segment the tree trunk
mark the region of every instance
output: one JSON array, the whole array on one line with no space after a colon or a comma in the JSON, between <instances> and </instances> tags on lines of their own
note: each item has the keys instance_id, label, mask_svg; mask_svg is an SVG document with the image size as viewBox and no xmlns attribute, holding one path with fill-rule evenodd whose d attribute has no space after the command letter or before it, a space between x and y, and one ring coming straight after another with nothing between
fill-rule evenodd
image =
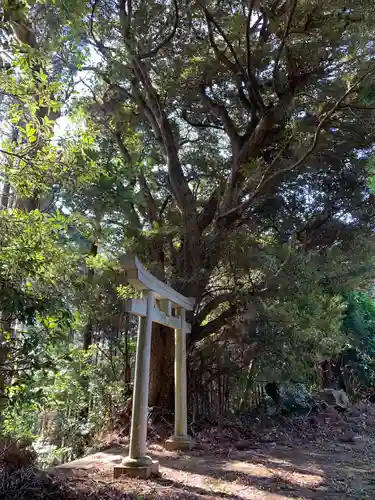
<instances>
[{"instance_id":1,"label":"tree trunk","mask_svg":"<svg viewBox=\"0 0 375 500\"><path fill-rule=\"evenodd\" d=\"M93 325L90 321L86 326L84 330L83 337L83 350L86 351L87 351L92 344L93 340Z\"/></svg>"},{"instance_id":2,"label":"tree trunk","mask_svg":"<svg viewBox=\"0 0 375 500\"><path fill-rule=\"evenodd\" d=\"M7 382L7 373L5 369L6 364L9 353L9 345L6 340L6 334L11 333L12 322L12 318L11 314L5 317L4 311L0 320L0 438L2 434L3 422L4 415L3 414L7 404L7 399L5 394L6 390Z\"/></svg>"},{"instance_id":3,"label":"tree trunk","mask_svg":"<svg viewBox=\"0 0 375 500\"><path fill-rule=\"evenodd\" d=\"M87 351L93 342L93 335L94 327L92 319L92 311L89 312L90 316L87 324L84 331L83 338L83 350ZM89 291L94 279L95 273L94 268L89 268L87 274L87 286ZM98 254L98 245L96 241L94 241L91 246L89 255L95 258Z\"/></svg>"},{"instance_id":4,"label":"tree trunk","mask_svg":"<svg viewBox=\"0 0 375 500\"><path fill-rule=\"evenodd\" d=\"M247 374L245 382L245 385L240 402L240 409L243 410L249 407L250 405L250 400L249 402L251 392L254 386L254 377L256 370L256 361L257 361L254 357L250 362L248 366Z\"/></svg>"},{"instance_id":5,"label":"tree trunk","mask_svg":"<svg viewBox=\"0 0 375 500\"><path fill-rule=\"evenodd\" d=\"M93 318L93 311L90 309L88 321L83 332L83 350L87 352L93 343L93 336L95 329ZM83 376L82 380L82 384L84 391L86 395L86 401L84 406L80 413L80 417L85 420L87 420L89 416L90 408L89 381L89 379L87 376ZM95 273L94 269L90 268L89 267L87 275L87 288L89 292L94 279ZM98 246L96 242L92 242L90 252L90 256L96 257L98 253ZM92 363L92 359L88 359L86 363Z\"/></svg>"},{"instance_id":6,"label":"tree trunk","mask_svg":"<svg viewBox=\"0 0 375 500\"><path fill-rule=\"evenodd\" d=\"M10 191L10 185L5 178L4 182L1 195L0 208L0 209L4 210L8 209L9 205Z\"/></svg>"},{"instance_id":7,"label":"tree trunk","mask_svg":"<svg viewBox=\"0 0 375 500\"><path fill-rule=\"evenodd\" d=\"M150 372L149 399L149 406L155 406L174 411L174 330L154 322L152 333Z\"/></svg>"}]
</instances>

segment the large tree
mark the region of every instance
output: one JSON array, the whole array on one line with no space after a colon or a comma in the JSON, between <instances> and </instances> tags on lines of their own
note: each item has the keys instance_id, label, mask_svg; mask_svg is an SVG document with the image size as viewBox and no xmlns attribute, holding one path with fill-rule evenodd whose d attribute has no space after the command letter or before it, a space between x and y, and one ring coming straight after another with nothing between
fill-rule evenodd
<instances>
[{"instance_id":1,"label":"large tree","mask_svg":"<svg viewBox=\"0 0 375 500\"><path fill-rule=\"evenodd\" d=\"M336 276L343 281L357 275L362 265L367 273L366 245L374 223L374 203L366 188L367 177L366 162L371 152L373 137L371 94L374 82L374 18L370 5L350 0L343 9L340 2L330 1L322 7L319 1L171 1L95 0L89 4L64 0L32 5L27 22L35 26L52 15L63 20L64 29L54 39L54 52L66 69L83 72L85 90L72 107L77 116L83 117L94 141L85 148L104 152L116 166L116 200L125 197L112 212L121 223L124 245L116 251L135 249L156 274L181 292L196 299L191 343L216 332L256 300L287 295L291 255L297 250L306 260L316 258L318 273L329 252L336 251L339 267L321 271L321 285L334 290ZM173 345L168 330L154 329L150 403L162 404L172 388ZM269 260L269 248L277 243L294 249L279 259ZM14 18L18 3L9 2L7 15L16 27L24 27L24 18ZM76 61L69 55L81 52L89 55ZM249 279L237 280L239 266ZM353 253L353 237L362 243ZM356 255L356 270L347 269ZM250 250L243 253L241 237ZM114 158L122 161L122 170Z\"/></svg>"}]
</instances>

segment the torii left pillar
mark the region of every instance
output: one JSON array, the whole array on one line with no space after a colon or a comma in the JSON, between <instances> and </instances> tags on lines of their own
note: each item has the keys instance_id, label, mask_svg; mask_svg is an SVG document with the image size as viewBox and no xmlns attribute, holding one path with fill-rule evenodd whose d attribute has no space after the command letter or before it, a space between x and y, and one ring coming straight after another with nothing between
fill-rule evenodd
<instances>
[{"instance_id":1,"label":"torii left pillar","mask_svg":"<svg viewBox=\"0 0 375 500\"><path fill-rule=\"evenodd\" d=\"M130 477L147 478L153 474L157 474L159 470L159 463L146 455L147 432L148 406L149 386L149 377L151 350L152 320L152 315L155 301L154 292L150 290L147 293L147 307L146 316L139 319L139 326L137 342L134 386L133 391L133 403L130 440L129 456L123 460L121 464L114 467L114 478L124 474Z\"/></svg>"}]
</instances>

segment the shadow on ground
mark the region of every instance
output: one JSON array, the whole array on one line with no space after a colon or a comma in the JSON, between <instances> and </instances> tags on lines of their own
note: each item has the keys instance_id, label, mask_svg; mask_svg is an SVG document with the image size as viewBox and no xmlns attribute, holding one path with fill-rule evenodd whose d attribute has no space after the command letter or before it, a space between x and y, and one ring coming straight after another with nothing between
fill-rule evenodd
<instances>
[{"instance_id":1,"label":"shadow on ground","mask_svg":"<svg viewBox=\"0 0 375 500\"><path fill-rule=\"evenodd\" d=\"M352 445L333 442L306 445L297 448L281 446L267 446L257 449L241 451L221 450L221 454L214 454L208 450L193 451L186 454L166 452L161 446L155 445L150 446L150 455L160 462L161 477L146 481L125 479L113 480L111 472L113 465L120 462L127 453L125 448L112 449L65 465L64 469L88 469L92 475L95 469L96 481L104 481L121 491L132 491L145 500L161 498L166 499L200 499L205 500L221 498L236 500L304 500L375 499L375 478L374 473L375 447L373 442L364 441Z\"/></svg>"}]
</instances>

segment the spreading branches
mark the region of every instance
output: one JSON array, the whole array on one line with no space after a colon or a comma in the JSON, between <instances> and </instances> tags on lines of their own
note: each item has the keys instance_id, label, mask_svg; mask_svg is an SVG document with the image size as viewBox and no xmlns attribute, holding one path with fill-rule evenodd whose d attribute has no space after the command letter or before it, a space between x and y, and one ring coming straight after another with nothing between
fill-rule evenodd
<instances>
[{"instance_id":1,"label":"spreading branches","mask_svg":"<svg viewBox=\"0 0 375 500\"><path fill-rule=\"evenodd\" d=\"M163 106L159 95L154 86L147 67L135 52L130 39L125 37L126 31L123 30L123 40L126 47L130 53L130 58L133 75L131 79L132 93L132 97L138 106L140 111L149 123L155 135L156 140L162 145L162 152L166 160L169 176L170 183L178 206L183 213L187 216L191 216L195 214L195 207L194 198L182 169L178 153L178 149L171 125Z\"/></svg>"},{"instance_id":2,"label":"spreading branches","mask_svg":"<svg viewBox=\"0 0 375 500\"><path fill-rule=\"evenodd\" d=\"M201 325L197 324L192 333L191 338L192 341L196 342L204 338L213 333L217 332L224 326L233 319L240 309L240 304L236 303L237 304L232 305L218 316L214 319L209 322L205 325Z\"/></svg>"},{"instance_id":3,"label":"spreading branches","mask_svg":"<svg viewBox=\"0 0 375 500\"><path fill-rule=\"evenodd\" d=\"M208 96L206 92L206 88L203 83L200 87L200 93L202 100L207 106L214 116L219 119L222 123L227 134L230 140L233 151L238 154L239 149L240 145L240 137L237 132L236 128L233 122L230 117L228 112L224 105L216 103L212 98Z\"/></svg>"},{"instance_id":4,"label":"spreading branches","mask_svg":"<svg viewBox=\"0 0 375 500\"><path fill-rule=\"evenodd\" d=\"M217 295L210 300L199 312L196 316L197 323L201 324L205 320L208 315L216 309L222 304L226 302L232 302L238 299L238 295L234 292L229 292Z\"/></svg>"},{"instance_id":5,"label":"spreading branches","mask_svg":"<svg viewBox=\"0 0 375 500\"><path fill-rule=\"evenodd\" d=\"M1 149L0 148L0 153L1 153L5 155L13 157L21 160L25 160L26 156L26 154L19 154L12 152Z\"/></svg>"},{"instance_id":6,"label":"spreading branches","mask_svg":"<svg viewBox=\"0 0 375 500\"><path fill-rule=\"evenodd\" d=\"M277 296L280 292L279 287L275 286L271 288L267 287L258 288L254 287L250 290L226 292L212 297L201 309L196 316L196 323L200 326L195 329L197 337L193 340L199 340L207 336L212 333L216 333L227 324L238 314L244 309L244 305L250 300L261 300ZM216 317L204 325L201 324L206 320L207 316L224 303L230 303L229 307ZM281 272L283 267L278 270ZM272 278L276 276L275 274Z\"/></svg>"},{"instance_id":7,"label":"spreading branches","mask_svg":"<svg viewBox=\"0 0 375 500\"><path fill-rule=\"evenodd\" d=\"M278 73L280 61L281 56L287 39L289 35L294 15L296 10L297 4L297 0L293 0L293 3L289 13L288 18L284 32L281 41L278 51L276 55L273 71L273 82L275 93L279 95L280 91L278 84Z\"/></svg>"},{"instance_id":8,"label":"spreading branches","mask_svg":"<svg viewBox=\"0 0 375 500\"><path fill-rule=\"evenodd\" d=\"M94 32L94 20L96 12L97 7L99 3L99 0L94 0L92 5L90 18L89 25L90 34L93 40L95 45L102 54L105 55L109 50L96 36Z\"/></svg>"},{"instance_id":9,"label":"spreading branches","mask_svg":"<svg viewBox=\"0 0 375 500\"><path fill-rule=\"evenodd\" d=\"M235 67L237 71L243 74L243 68L232 44L224 31L209 11L204 7L204 11L207 22L209 32L209 36L211 44L215 50L220 52L214 40L212 29L210 23L214 25L216 29L225 42L235 62Z\"/></svg>"},{"instance_id":10,"label":"spreading branches","mask_svg":"<svg viewBox=\"0 0 375 500\"><path fill-rule=\"evenodd\" d=\"M116 131L114 133L114 138L117 145L119 149L121 155L125 163L129 165L133 162L132 161L130 154L128 150L125 146L122 139L121 134L121 133L118 127L116 127Z\"/></svg>"},{"instance_id":11,"label":"spreading branches","mask_svg":"<svg viewBox=\"0 0 375 500\"><path fill-rule=\"evenodd\" d=\"M320 134L324 126L328 121L340 107L340 106L346 99L361 83L366 77L375 72L375 66L371 66L369 70L368 70L354 82L336 103L332 106L330 110L325 113L321 118L319 122L315 132L314 137L310 146L307 150L295 163L288 167L277 172L264 181L262 188L267 184L273 181L277 177L282 176L286 173L297 169L300 165L304 163L307 158L313 153L317 146Z\"/></svg>"},{"instance_id":12,"label":"spreading branches","mask_svg":"<svg viewBox=\"0 0 375 500\"><path fill-rule=\"evenodd\" d=\"M193 120L193 119L189 117L187 109L183 109L181 115L184 120L190 125L195 128L211 128L223 131L226 130L222 126L211 123L212 122Z\"/></svg>"},{"instance_id":13,"label":"spreading branches","mask_svg":"<svg viewBox=\"0 0 375 500\"><path fill-rule=\"evenodd\" d=\"M248 83L249 93L253 95L257 104L262 112L264 112L265 108L264 104L259 91L257 82L253 72L252 65L251 40L251 19L254 7L255 0L250 0L249 9L246 25L246 49L247 53L246 62L248 78Z\"/></svg>"},{"instance_id":14,"label":"spreading branches","mask_svg":"<svg viewBox=\"0 0 375 500\"><path fill-rule=\"evenodd\" d=\"M159 213L158 208L152 195L144 174L142 170L141 170L138 175L141 191L143 197L147 206L148 218L151 223L157 222L159 219Z\"/></svg>"},{"instance_id":15,"label":"spreading branches","mask_svg":"<svg viewBox=\"0 0 375 500\"><path fill-rule=\"evenodd\" d=\"M247 30L248 42L247 79L246 76L246 72L240 61L234 48L227 35L213 16L206 8L203 8L206 19L210 44L219 60L229 69L236 83L240 99L244 106L248 110L253 114L253 118L255 118L255 113L257 108L264 112L264 104L260 95L258 85L251 69L250 57L250 29L250 25ZM225 42L235 62L232 62L225 54L225 52L220 50L217 45L214 38L213 25L217 31ZM250 101L243 91L242 84L245 83L248 89L249 94L252 98Z\"/></svg>"},{"instance_id":16,"label":"spreading branches","mask_svg":"<svg viewBox=\"0 0 375 500\"><path fill-rule=\"evenodd\" d=\"M347 98L363 81L366 77L375 72L375 66L371 66L363 75L358 78L327 112L323 114L318 124L311 144L305 152L296 162L289 166L276 172L269 176L263 176L256 188L249 198L237 206L230 209L224 213L220 214L219 218L227 217L244 211L251 205L257 195L262 191L277 178L281 177L287 173L295 170L303 164L306 160L316 149L322 129L328 121L340 108ZM267 169L267 174L270 169ZM275 161L271 163L274 165Z\"/></svg>"},{"instance_id":17,"label":"spreading branches","mask_svg":"<svg viewBox=\"0 0 375 500\"><path fill-rule=\"evenodd\" d=\"M157 222L159 218L158 208L152 195L145 176L143 171L141 169L138 175L138 179L142 195L147 208L147 218L150 223ZM121 134L120 128L117 124L114 134L114 138L124 162L127 165L131 165L132 161L131 156L122 139Z\"/></svg>"},{"instance_id":18,"label":"spreading branches","mask_svg":"<svg viewBox=\"0 0 375 500\"><path fill-rule=\"evenodd\" d=\"M125 40L126 40L130 39L131 35L131 29L132 7L132 0L120 0L119 3L120 17L120 21L123 32L123 36Z\"/></svg>"},{"instance_id":19,"label":"spreading branches","mask_svg":"<svg viewBox=\"0 0 375 500\"><path fill-rule=\"evenodd\" d=\"M147 59L156 56L160 50L168 44L172 40L176 33L178 27L179 21L179 12L177 0L173 0L174 10L174 20L171 32L154 48L147 52L138 56L140 60Z\"/></svg>"}]
</instances>

